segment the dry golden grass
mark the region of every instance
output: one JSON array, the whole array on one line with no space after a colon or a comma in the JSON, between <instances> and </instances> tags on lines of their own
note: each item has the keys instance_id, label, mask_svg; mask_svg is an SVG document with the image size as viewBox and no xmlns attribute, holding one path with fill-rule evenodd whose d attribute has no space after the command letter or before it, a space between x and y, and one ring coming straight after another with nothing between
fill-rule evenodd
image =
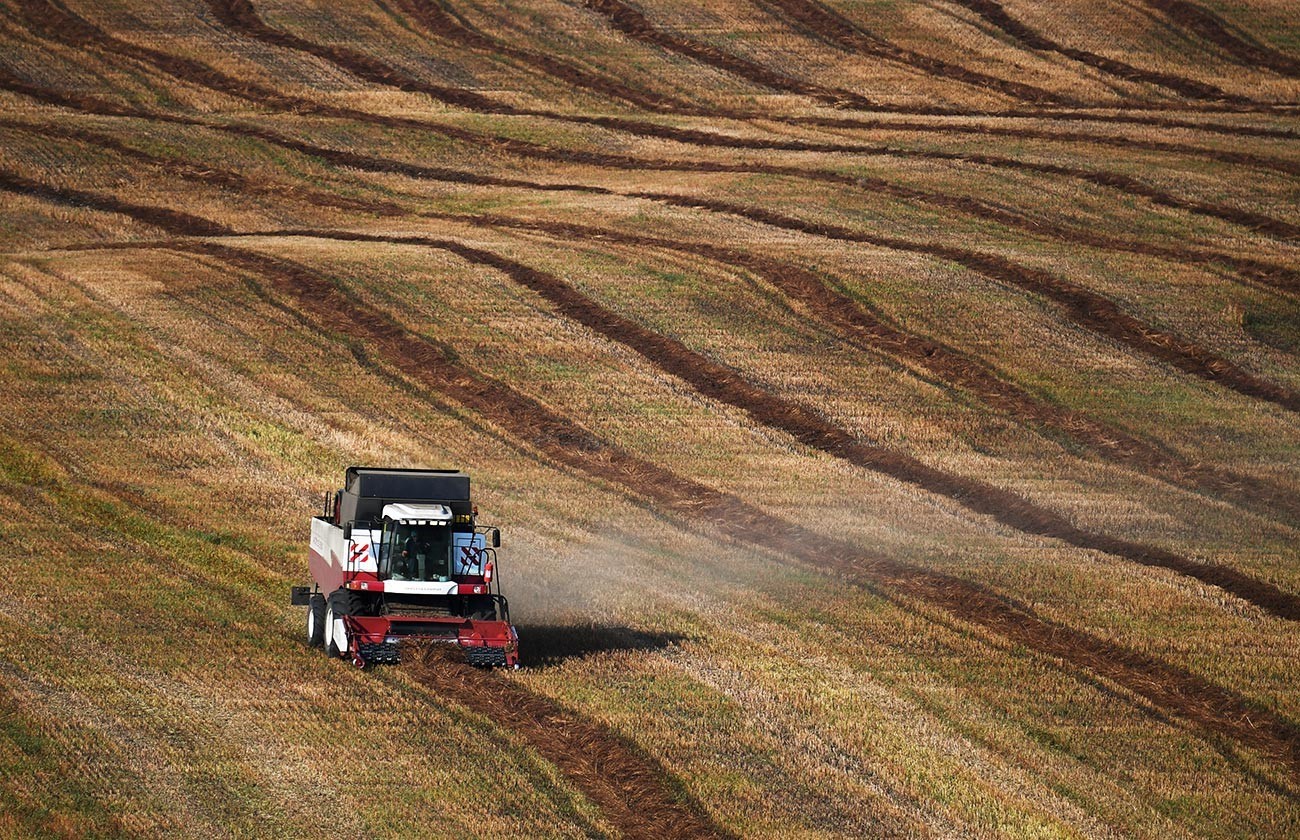
<instances>
[{"instance_id":1,"label":"dry golden grass","mask_svg":"<svg viewBox=\"0 0 1300 840\"><path fill-rule=\"evenodd\" d=\"M1294 241L1297 153L1294 76L1235 58L1146 4L1002 2L1007 14L1054 42L1224 90L1229 111L1017 41L961 4L658 3L635 6L659 34L624 35L595 7L544 0L442 5L475 37L432 31L409 11L421 3L253 3L274 36L230 29L208 3L50 5L6 2L0 15L0 188L0 383L0 836L569 837L649 834L597 781L571 739L594 738L645 778L668 837L684 812L705 832L758 837L1278 837L1300 835L1300 708L1292 621L1203 580L999 522L967 497L873 470L669 369L674 358L714 364L862 442L944 475L1015 493L1087 531L1144 544L1300 594L1295 546L1300 430L1294 409L1182 369L1038 293L942 257L941 248L981 252L1066 281L1284 391L1300 391L1300 260ZM480 507L506 534L502 571L529 668L502 678L501 697L526 698L509 714L405 668L359 672L308 650L286 588L305 579L304 523L349 463L464 467L473 474ZM1038 403L1142 442L1176 466L1158 474L1084 439L1066 423L1027 422L888 343L864 341L742 260L642 244L635 236L709 245L805 270L900 333L942 345ZM515 276L411 237L466 245L536 271L633 325L679 342L673 356L642 353L629 330L597 330ZM1058 637L1101 640L1134 659L1113 671L903 580L898 572L1010 603ZM1295 56L1300 35L1280 7L1262 1L1214 11L1259 45ZM697 481L701 500L735 497L763 516L748 534L679 503L662 482ZM857 569L772 538L788 521L835 538L865 558ZM567 451L516 416L528 399L594 439L592 451ZM1019 99L996 81L1026 83L1095 111L1091 121ZM1229 494L1173 479L1197 466L1257 482ZM496 403L442 382L440 365L471 382L508 386ZM853 36L795 21L812 7L841 18ZM880 103L882 112L833 107L834 90ZM846 240L832 229L906 241L908 249ZM559 714L569 735L549 742L537 721ZM776 213L822 233L757 222ZM1239 706L1200 708L1221 687ZM222 225L230 235L196 238L194 224ZM1177 699L1156 683L1183 673Z\"/></svg>"}]
</instances>

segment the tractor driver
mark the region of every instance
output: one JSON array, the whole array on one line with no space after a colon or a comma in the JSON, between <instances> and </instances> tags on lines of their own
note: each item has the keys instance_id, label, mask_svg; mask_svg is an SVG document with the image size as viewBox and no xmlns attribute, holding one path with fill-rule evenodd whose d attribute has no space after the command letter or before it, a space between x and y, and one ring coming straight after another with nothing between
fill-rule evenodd
<instances>
[{"instance_id":1,"label":"tractor driver","mask_svg":"<svg viewBox=\"0 0 1300 840\"><path fill-rule=\"evenodd\" d=\"M433 570L426 565L431 561L431 543L426 539L420 540L416 531L412 531L403 543L401 552L395 563L398 574L405 578L415 580L427 580ZM421 569L422 564L426 568Z\"/></svg>"},{"instance_id":2,"label":"tractor driver","mask_svg":"<svg viewBox=\"0 0 1300 840\"><path fill-rule=\"evenodd\" d=\"M401 576L410 579L419 577L418 558L420 546L413 530L403 543L399 558L396 562L397 570Z\"/></svg>"}]
</instances>

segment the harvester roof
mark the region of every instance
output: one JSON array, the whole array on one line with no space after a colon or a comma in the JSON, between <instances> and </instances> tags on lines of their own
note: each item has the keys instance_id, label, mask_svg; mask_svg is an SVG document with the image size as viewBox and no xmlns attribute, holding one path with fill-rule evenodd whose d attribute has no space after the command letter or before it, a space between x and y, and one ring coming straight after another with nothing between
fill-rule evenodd
<instances>
[{"instance_id":1,"label":"harvester roof","mask_svg":"<svg viewBox=\"0 0 1300 840\"><path fill-rule=\"evenodd\" d=\"M415 504L404 503L384 505L382 516L386 519L410 525L441 525L451 521L453 517L452 512L449 507L439 504Z\"/></svg>"}]
</instances>

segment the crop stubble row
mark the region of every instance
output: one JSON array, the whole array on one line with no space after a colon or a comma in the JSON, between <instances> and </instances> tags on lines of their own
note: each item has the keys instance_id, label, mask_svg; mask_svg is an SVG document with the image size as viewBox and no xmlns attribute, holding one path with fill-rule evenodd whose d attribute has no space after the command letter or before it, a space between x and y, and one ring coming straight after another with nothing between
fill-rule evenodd
<instances>
[{"instance_id":1,"label":"crop stubble row","mask_svg":"<svg viewBox=\"0 0 1300 840\"><path fill-rule=\"evenodd\" d=\"M245 79L237 79L204 64L126 42L111 36L82 18L42 0L25 0L24 12L34 32L142 61L176 78L281 111L316 114L386 126L431 131L458 140L528 158L579 163L615 169L671 169L675 164L691 172L696 162L659 161L632 156L559 149L421 120L328 105L276 91ZM908 158L975 164L1074 179L1141 197L1160 205L1241 225L1259 232L1287 238L1300 238L1300 226L1244 209L1180 198L1122 174L1020 160L993 155L895 148L891 146L743 138L616 117L578 117L546 111L530 111L494 103L474 93L459 92L446 103L484 112L530 116L572 121L699 146L767 151L811 152ZM890 124L867 120L862 127L966 133L1090 143L1203 157L1223 163L1257 167L1287 174L1300 174L1300 164L1286 159L1155 141L1004 126L957 126L923 123ZM262 27L248 24L247 34L258 35L278 46L288 46L330 60L373 80L389 79L401 89L417 89L436 98L442 89L425 85L373 60L336 47L316 48L296 36L265 34ZM40 89L0 70L0 77L11 90L26 92ZM799 121L838 127L850 127L845 119L810 117ZM222 12L242 21L247 13Z\"/></svg>"},{"instance_id":2,"label":"crop stubble row","mask_svg":"<svg viewBox=\"0 0 1300 840\"><path fill-rule=\"evenodd\" d=\"M326 329L362 341L402 374L489 418L521 442L591 477L622 487L700 525L741 542L780 552L822 571L832 571L865 586L882 589L887 597L901 596L930 604L1015 642L1101 675L1210 732L1226 735L1283 763L1291 775L1300 777L1300 734L1291 722L1189 672L1091 635L1041 618L1031 610L968 581L873 554L848 541L829 538L643 460L603 440L508 385L469 368L448 349L405 329L388 315L368 307L327 280L294 263L216 242L171 242L162 247L214 256L264 279Z\"/></svg>"},{"instance_id":3,"label":"crop stubble row","mask_svg":"<svg viewBox=\"0 0 1300 840\"><path fill-rule=\"evenodd\" d=\"M1031 610L974 583L868 552L859 545L815 533L620 449L505 384L469 368L454 353L423 336L412 334L387 314L372 309L331 282L294 263L223 244L190 240L168 243L160 247L217 257L270 281L279 292L291 295L297 307L311 314L325 329L363 340L403 374L488 417L520 441L596 479L604 479L741 542L775 550L821 570L832 570L862 584L928 603L1025 646L1099 674L1210 731L1228 735L1283 762L1293 776L1300 777L1300 733L1291 722L1189 672L1081 631L1042 619ZM133 215L181 236L208 236L231 232L223 226L175 211L124 204L110 198L104 208ZM503 257L449 241L452 252L505 271L532 272L525 266L512 267ZM94 194L60 195L56 187L47 196L65 203L86 203ZM26 191L28 185L9 181L4 185Z\"/></svg>"},{"instance_id":4,"label":"crop stubble row","mask_svg":"<svg viewBox=\"0 0 1300 840\"><path fill-rule=\"evenodd\" d=\"M500 227L544 231L579 241L598 240L677 250L757 272L784 293L811 307L821 319L874 350L881 350L929 370L951 384L970 391L990 405L1023 420L1042 424L1066 434L1110 459L1195 489L1207 491L1297 516L1300 512L1289 492L1266 481L1202 465L1189 465L1140 439L1034 398L948 346L911 335L884 321L847 296L831 290L813 273L788 263L715 246L628 233L570 223L526 222L506 216L471 216L411 211L391 201L368 201L281 182L260 182L233 172L203 165L186 164L144 152L101 133L55 125L33 126L27 123L0 120L0 125L37 131L48 138L72 139L96 145L189 179L231 190L293 198L317 205L389 216L419 216ZM48 194L38 186L33 194Z\"/></svg>"},{"instance_id":5,"label":"crop stubble row","mask_svg":"<svg viewBox=\"0 0 1300 840\"><path fill-rule=\"evenodd\" d=\"M174 248L209 254L273 280L275 287L326 324L349 323L388 350L385 361L510 429L514 435L592 476L613 482L699 522L737 523L726 530L732 537L778 550L817 566L836 557L840 572L868 585L878 585L940 607L1044 653L1097 672L1215 732L1223 733L1282 758L1294 775L1300 768L1296 729L1289 721L1259 709L1232 693L1167 664L1134 653L1084 633L1055 625L970 583L867 554L859 547L824 538L641 460L587 433L518 392L461 366L452 368L449 377L432 383L429 366L406 361L412 341L437 355L443 352L420 337L407 334L387 316L358 309L360 304L299 265L212 243L182 243ZM33 195L125 213L177 234L211 236L233 233L226 227L172 210L133 204L97 194L12 179L5 185ZM589 324L643 352L660 353L659 362L671 373L676 365L687 373L699 360L683 347L609 313L590 309L591 301L570 299L560 308ZM501 257L455 244L460 255L503 270L531 272L531 286L555 300L565 300L564 285L524 266L505 266ZM767 421L804 423L810 418L777 405L757 406L745 382L728 382L734 400L761 419L764 411L781 409ZM712 258L725 258L721 250L665 240L653 246L686 250ZM253 97L291 108L296 100L262 88L244 86ZM497 178L495 182L532 188L558 187ZM188 61L187 75L211 73L211 69ZM480 223L510 226L512 220L482 216ZM764 267L752 257L731 258L735 264ZM828 430L807 426L802 431L825 440ZM552 228L551 233L586 234L589 230ZM375 210L359 201L343 209ZM643 237L626 239L627 244L651 245ZM646 196L685 203L690 197ZM735 206L720 205L710 209L734 213ZM706 824L699 837L718 833ZM141 116L140 112L127 108L118 115ZM448 370L449 358L437 358L439 366ZM991 266L1012 272L1020 266ZM215 81L228 87L229 76ZM563 184L560 189L585 189ZM799 283L811 288L806 276Z\"/></svg>"},{"instance_id":6,"label":"crop stubble row","mask_svg":"<svg viewBox=\"0 0 1300 840\"><path fill-rule=\"evenodd\" d=\"M1015 285L1055 300L1081 324L1187 372L1293 410L1300 405L1300 395L1247 372L1190 341L1146 325L1119 309L1112 301L1047 272L1021 265L996 255L947 246L855 232L837 226L816 224L762 209L686 195L611 190L577 185L546 185L383 160L351 152L325 150L254 126L212 126L273 142L347 166L464 183L597 192L622 195L741 216L758 222L829 238L909 251L953 261L994 280ZM501 141L506 151L545 159L628 169L663 168L678 171L735 171L729 165L703 161L689 162L652 161L605 153L544 149L514 141ZM86 104L13 79L0 76L0 85L59 104ZM1279 282L1285 282L1286 270L1256 262L1251 267ZM439 129L450 136L465 140L484 139L459 130ZM111 105L106 110L119 114L148 115ZM172 121L208 126L203 120L175 117ZM383 118L385 124L402 124L401 118ZM831 173L836 180L845 177L840 173Z\"/></svg>"}]
</instances>

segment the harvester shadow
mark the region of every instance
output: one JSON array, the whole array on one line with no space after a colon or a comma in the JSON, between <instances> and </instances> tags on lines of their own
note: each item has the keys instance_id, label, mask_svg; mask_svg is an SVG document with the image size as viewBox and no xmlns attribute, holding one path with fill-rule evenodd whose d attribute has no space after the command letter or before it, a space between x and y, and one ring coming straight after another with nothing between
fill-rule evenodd
<instances>
[{"instance_id":1,"label":"harvester shadow","mask_svg":"<svg viewBox=\"0 0 1300 840\"><path fill-rule=\"evenodd\" d=\"M593 654L617 651L654 651L676 646L690 638L687 634L654 632L613 625L580 624L570 625L557 624L531 625L524 624L517 627L520 643L520 665L533 668L555 666L571 659L579 659Z\"/></svg>"}]
</instances>

